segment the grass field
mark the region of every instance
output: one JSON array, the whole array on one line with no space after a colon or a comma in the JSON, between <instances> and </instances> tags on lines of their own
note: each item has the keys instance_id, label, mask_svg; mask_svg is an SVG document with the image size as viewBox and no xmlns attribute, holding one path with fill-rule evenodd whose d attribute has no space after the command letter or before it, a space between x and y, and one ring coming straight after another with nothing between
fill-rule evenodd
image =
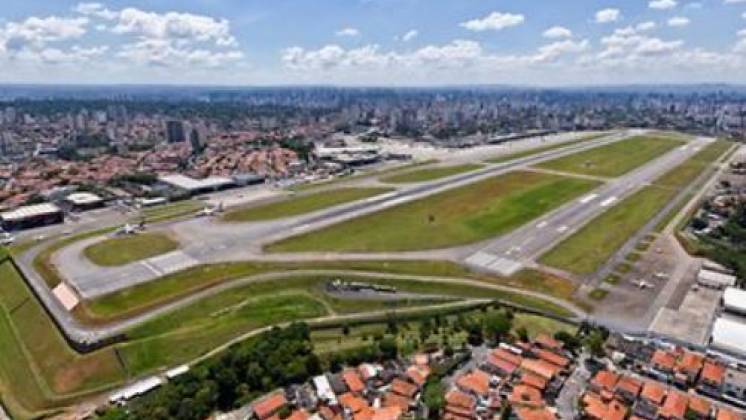
<instances>
[{"instance_id":1,"label":"grass field","mask_svg":"<svg viewBox=\"0 0 746 420\"><path fill-rule=\"evenodd\" d=\"M618 177L675 148L682 145L682 141L664 137L639 136L617 142L541 163L535 166L541 168L585 175L609 177Z\"/></svg>"},{"instance_id":2,"label":"grass field","mask_svg":"<svg viewBox=\"0 0 746 420\"><path fill-rule=\"evenodd\" d=\"M167 253L178 249L179 244L167 234L159 232L146 232L141 234L110 238L100 242L90 245L83 250L85 257L95 264L102 266L118 266Z\"/></svg>"},{"instance_id":3,"label":"grass field","mask_svg":"<svg viewBox=\"0 0 746 420\"><path fill-rule=\"evenodd\" d=\"M607 134L608 133L600 133L586 136L573 140L565 142L552 144L529 149L516 152L494 158L488 159L486 161L487 163L498 164L517 159L566 147L599 138Z\"/></svg>"},{"instance_id":4,"label":"grass field","mask_svg":"<svg viewBox=\"0 0 746 420\"><path fill-rule=\"evenodd\" d=\"M308 194L289 198L281 201L255 207L251 207L232 211L223 216L222 220L229 222L245 222L270 220L299 215L370 197L392 191L387 188L342 188L332 190Z\"/></svg>"},{"instance_id":5,"label":"grass field","mask_svg":"<svg viewBox=\"0 0 746 420\"><path fill-rule=\"evenodd\" d=\"M205 202L191 199L189 200L177 201L172 203L168 203L163 205L145 208L141 210L141 213L147 223L154 223L190 215L205 207ZM139 218L135 218L134 220L139 222Z\"/></svg>"},{"instance_id":6,"label":"grass field","mask_svg":"<svg viewBox=\"0 0 746 420\"><path fill-rule=\"evenodd\" d=\"M547 174L527 172L512 172L503 175L447 191L334 225L327 228L287 239L265 247L268 252L308 252L312 251L363 252L389 252L444 248L472 243L505 233L538 217L572 199L581 195L598 186L599 182Z\"/></svg>"},{"instance_id":7,"label":"grass field","mask_svg":"<svg viewBox=\"0 0 746 420\"><path fill-rule=\"evenodd\" d=\"M123 380L124 374L111 348L80 356L71 350L43 309L10 263L3 263L0 267L0 340L2 352L0 359L0 377L4 389L3 398L19 416L26 417L65 403L73 398L67 394L94 391L100 387Z\"/></svg>"},{"instance_id":8,"label":"grass field","mask_svg":"<svg viewBox=\"0 0 746 420\"><path fill-rule=\"evenodd\" d=\"M413 171L380 178L380 181L387 183L401 184L402 183L414 183L430 181L476 170L481 168L484 166L477 164L464 164L462 165L446 166L423 169Z\"/></svg>"},{"instance_id":9,"label":"grass field","mask_svg":"<svg viewBox=\"0 0 746 420\"><path fill-rule=\"evenodd\" d=\"M527 270L520 272L509 278L492 277L475 273L460 265L444 261L318 261L320 262L279 263L241 262L199 266L166 276L156 281L146 283L90 301L76 309L76 316L87 323L94 324L126 318L219 284L267 272L286 271L305 269L315 269L380 272L405 275L468 278L492 284L504 285L536 291L570 301L576 287L572 282L540 272ZM515 296L507 296L531 306L531 302Z\"/></svg>"},{"instance_id":10,"label":"grass field","mask_svg":"<svg viewBox=\"0 0 746 420\"><path fill-rule=\"evenodd\" d=\"M700 173L704 170L730 147L730 143L718 141L708 146L680 165L663 175L650 186L643 188L600 215L540 258L541 263L577 274L589 274L594 272L600 267L638 231L652 218L657 214L686 187L694 181Z\"/></svg>"}]
</instances>

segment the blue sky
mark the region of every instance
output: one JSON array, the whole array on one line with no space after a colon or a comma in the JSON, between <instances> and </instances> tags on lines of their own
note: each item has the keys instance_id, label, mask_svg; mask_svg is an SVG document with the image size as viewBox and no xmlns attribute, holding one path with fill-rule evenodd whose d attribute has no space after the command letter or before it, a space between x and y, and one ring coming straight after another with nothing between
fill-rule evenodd
<instances>
[{"instance_id":1,"label":"blue sky","mask_svg":"<svg viewBox=\"0 0 746 420\"><path fill-rule=\"evenodd\" d=\"M595 84L729 82L746 84L746 0L249 0L170 0L89 2L33 0L12 1L0 10L0 82L91 83L171 83L248 85L299 84L382 85L498 84L560 85Z\"/></svg>"}]
</instances>

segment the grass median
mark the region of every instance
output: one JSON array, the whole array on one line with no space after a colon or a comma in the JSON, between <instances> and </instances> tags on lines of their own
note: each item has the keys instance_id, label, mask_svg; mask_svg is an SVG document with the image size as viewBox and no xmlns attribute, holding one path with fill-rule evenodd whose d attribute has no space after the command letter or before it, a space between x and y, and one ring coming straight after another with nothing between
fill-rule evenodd
<instances>
[{"instance_id":1,"label":"grass median","mask_svg":"<svg viewBox=\"0 0 746 420\"><path fill-rule=\"evenodd\" d=\"M637 136L628 139L584 151L541 163L535 166L540 168L585 175L609 177L618 177L681 145L685 142L667 137Z\"/></svg>"},{"instance_id":2,"label":"grass median","mask_svg":"<svg viewBox=\"0 0 746 420\"><path fill-rule=\"evenodd\" d=\"M147 232L134 235L110 238L86 247L83 251L86 258L97 265L107 267L124 265L129 263L164 254L178 249L179 244L166 233L158 232Z\"/></svg>"},{"instance_id":3,"label":"grass median","mask_svg":"<svg viewBox=\"0 0 746 420\"><path fill-rule=\"evenodd\" d=\"M461 165L446 166L423 169L413 171L380 178L381 182L397 184L425 182L473 171L481 168L484 166L477 164L465 164Z\"/></svg>"},{"instance_id":4,"label":"grass median","mask_svg":"<svg viewBox=\"0 0 746 420\"><path fill-rule=\"evenodd\" d=\"M387 188L340 188L337 189L302 195L263 205L230 211L221 219L228 222L246 222L270 220L300 215L382 194L394 190Z\"/></svg>"},{"instance_id":5,"label":"grass median","mask_svg":"<svg viewBox=\"0 0 746 420\"><path fill-rule=\"evenodd\" d=\"M507 154L486 160L487 163L498 164L546 152L567 147L602 137L609 133L598 133L581 137L581 138L560 143L555 143Z\"/></svg>"},{"instance_id":6,"label":"grass median","mask_svg":"<svg viewBox=\"0 0 746 420\"><path fill-rule=\"evenodd\" d=\"M686 161L654 181L652 185L645 187L595 218L574 234L560 243L539 259L541 263L576 274L585 275L595 272L637 232L654 217L672 200L689 185L721 155L729 149L730 143L719 141L709 145Z\"/></svg>"},{"instance_id":7,"label":"grass median","mask_svg":"<svg viewBox=\"0 0 746 420\"><path fill-rule=\"evenodd\" d=\"M548 174L517 171L446 191L337 224L320 230L289 238L267 246L266 250L270 252L393 252L444 248L468 244L503 234L532 220L597 187L600 182Z\"/></svg>"}]
</instances>

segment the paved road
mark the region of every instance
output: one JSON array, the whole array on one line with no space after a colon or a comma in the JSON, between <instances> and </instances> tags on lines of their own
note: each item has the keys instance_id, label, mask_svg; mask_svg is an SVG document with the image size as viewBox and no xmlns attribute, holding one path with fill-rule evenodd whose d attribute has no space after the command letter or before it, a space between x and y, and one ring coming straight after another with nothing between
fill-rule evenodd
<instances>
[{"instance_id":1,"label":"paved road","mask_svg":"<svg viewBox=\"0 0 746 420\"><path fill-rule=\"evenodd\" d=\"M170 225L171 230L185 246L178 250L167 254L117 267L97 267L85 261L80 252L84 246L95 240L78 243L64 249L55 255L54 262L61 274L82 297L88 299L130 287L198 264L253 259L261 254L262 245L305 232L322 228L340 222L418 199L450 189L462 186L543 161L571 154L601 145L619 141L640 132L632 130L624 133L619 133L499 164L489 165L483 169L422 184L404 186L393 192L304 215L278 220L259 223L232 224L222 223L206 218L181 221ZM25 265L29 259L23 258L21 263Z\"/></svg>"},{"instance_id":2,"label":"paved road","mask_svg":"<svg viewBox=\"0 0 746 420\"><path fill-rule=\"evenodd\" d=\"M675 149L621 177L609 181L587 195L567 204L534 222L513 231L496 239L466 259L467 264L478 269L490 271L503 275L511 275L527 265L531 265L538 257L563 239L571 235L605 211L695 154L713 139L697 138L686 145Z\"/></svg>"}]
</instances>

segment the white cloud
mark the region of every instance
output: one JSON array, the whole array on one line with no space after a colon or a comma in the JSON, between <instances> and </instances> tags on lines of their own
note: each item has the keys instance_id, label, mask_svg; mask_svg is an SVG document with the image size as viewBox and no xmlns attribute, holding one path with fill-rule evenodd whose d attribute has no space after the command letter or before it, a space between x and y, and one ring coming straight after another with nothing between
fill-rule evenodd
<instances>
[{"instance_id":1,"label":"white cloud","mask_svg":"<svg viewBox=\"0 0 746 420\"><path fill-rule=\"evenodd\" d=\"M703 4L701 2L698 1L694 2L686 3L685 8L690 9L701 9L703 8Z\"/></svg>"},{"instance_id":2,"label":"white cloud","mask_svg":"<svg viewBox=\"0 0 746 420\"><path fill-rule=\"evenodd\" d=\"M88 2L84 3L80 3L73 8L74 11L78 13L83 15L96 17L108 20L112 20L116 18L118 14L115 12L110 10L104 6L100 3L92 2Z\"/></svg>"},{"instance_id":3,"label":"white cloud","mask_svg":"<svg viewBox=\"0 0 746 420\"><path fill-rule=\"evenodd\" d=\"M7 51L20 51L26 49L34 49L38 50L44 48L48 43L78 38L82 37L87 31L88 19L84 17L74 18L65 18L53 16L43 18L30 17L20 22L9 22L0 28L0 49Z\"/></svg>"},{"instance_id":4,"label":"white cloud","mask_svg":"<svg viewBox=\"0 0 746 420\"><path fill-rule=\"evenodd\" d=\"M746 3L746 0L723 0L724 4L737 4Z\"/></svg>"},{"instance_id":5,"label":"white cloud","mask_svg":"<svg viewBox=\"0 0 746 420\"><path fill-rule=\"evenodd\" d=\"M336 36L343 37L356 37L360 35L360 31L358 29L350 27L346 27L339 30L335 33Z\"/></svg>"},{"instance_id":6,"label":"white cloud","mask_svg":"<svg viewBox=\"0 0 746 420\"><path fill-rule=\"evenodd\" d=\"M746 12L745 12L741 15L743 19L746 19Z\"/></svg>"},{"instance_id":7,"label":"white cloud","mask_svg":"<svg viewBox=\"0 0 746 420\"><path fill-rule=\"evenodd\" d=\"M737 32L737 36L740 37L746 38L746 29L743 29Z\"/></svg>"},{"instance_id":8,"label":"white cloud","mask_svg":"<svg viewBox=\"0 0 746 420\"><path fill-rule=\"evenodd\" d=\"M243 53L236 51L215 51L199 48L186 48L173 41L165 39L144 39L137 42L126 45L117 53L117 57L129 60L140 65L171 67L199 66L206 67L217 67L243 59Z\"/></svg>"},{"instance_id":9,"label":"white cloud","mask_svg":"<svg viewBox=\"0 0 746 420\"><path fill-rule=\"evenodd\" d=\"M553 26L543 32L543 37L553 39L564 38L569 38L573 36L572 31L564 27L560 26Z\"/></svg>"},{"instance_id":10,"label":"white cloud","mask_svg":"<svg viewBox=\"0 0 746 420\"><path fill-rule=\"evenodd\" d=\"M596 23L609 23L618 21L621 17L621 13L619 9L607 8L608 9L599 10L595 15L595 19Z\"/></svg>"},{"instance_id":11,"label":"white cloud","mask_svg":"<svg viewBox=\"0 0 746 420\"><path fill-rule=\"evenodd\" d=\"M419 34L420 33L416 30L411 30L407 32L401 37L401 41L408 42L416 38Z\"/></svg>"},{"instance_id":12,"label":"white cloud","mask_svg":"<svg viewBox=\"0 0 746 420\"><path fill-rule=\"evenodd\" d=\"M479 32L489 30L493 30L497 31L502 29L519 25L525 21L525 17L521 14L516 14L496 12L493 12L485 17L471 20L461 23L460 26L469 30Z\"/></svg>"},{"instance_id":13,"label":"white cloud","mask_svg":"<svg viewBox=\"0 0 746 420\"><path fill-rule=\"evenodd\" d=\"M690 19L686 17L678 16L670 18L667 22L668 26L673 27L683 27L689 25L690 21Z\"/></svg>"},{"instance_id":14,"label":"white cloud","mask_svg":"<svg viewBox=\"0 0 746 420\"><path fill-rule=\"evenodd\" d=\"M676 0L651 0L648 5L650 9L665 10L675 8L678 4Z\"/></svg>"},{"instance_id":15,"label":"white cloud","mask_svg":"<svg viewBox=\"0 0 746 420\"><path fill-rule=\"evenodd\" d=\"M158 39L178 39L186 41L213 42L219 46L227 47L237 45L236 39L231 35L229 22L225 19L218 20L208 16L187 13L169 12L163 14L149 12L134 8L125 8L118 13L116 25L111 29L116 34L134 34L143 38Z\"/></svg>"},{"instance_id":16,"label":"white cloud","mask_svg":"<svg viewBox=\"0 0 746 420\"><path fill-rule=\"evenodd\" d=\"M532 56L531 60L535 62L551 62L556 60L561 56L570 53L579 53L587 51L589 48L590 44L588 40L576 41L571 40L567 40L559 41L540 47L538 53Z\"/></svg>"}]
</instances>

